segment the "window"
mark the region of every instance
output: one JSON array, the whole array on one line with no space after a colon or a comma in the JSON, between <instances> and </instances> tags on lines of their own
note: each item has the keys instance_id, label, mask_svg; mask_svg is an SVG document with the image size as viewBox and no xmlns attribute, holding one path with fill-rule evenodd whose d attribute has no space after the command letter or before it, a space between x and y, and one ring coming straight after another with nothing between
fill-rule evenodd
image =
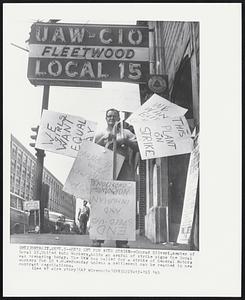
<instances>
[{"instance_id":1,"label":"window","mask_svg":"<svg viewBox=\"0 0 245 300\"><path fill-rule=\"evenodd\" d=\"M26 165L27 163L27 155L25 154L23 154L23 164Z\"/></svg>"},{"instance_id":2,"label":"window","mask_svg":"<svg viewBox=\"0 0 245 300\"><path fill-rule=\"evenodd\" d=\"M16 157L17 152L17 148L15 144L12 143L12 153L13 157Z\"/></svg>"},{"instance_id":3,"label":"window","mask_svg":"<svg viewBox=\"0 0 245 300\"><path fill-rule=\"evenodd\" d=\"M24 178L26 175L26 167L22 166L22 174Z\"/></svg>"},{"instance_id":4,"label":"window","mask_svg":"<svg viewBox=\"0 0 245 300\"><path fill-rule=\"evenodd\" d=\"M19 187L20 183L20 177L18 176L16 176L16 185L18 185Z\"/></svg>"},{"instance_id":5,"label":"window","mask_svg":"<svg viewBox=\"0 0 245 300\"><path fill-rule=\"evenodd\" d=\"M35 172L36 165L33 161L32 164L32 172Z\"/></svg>"},{"instance_id":6,"label":"window","mask_svg":"<svg viewBox=\"0 0 245 300\"><path fill-rule=\"evenodd\" d=\"M22 154L23 154L21 150L18 150L18 157L17 158L18 162L21 162L22 160Z\"/></svg>"},{"instance_id":7,"label":"window","mask_svg":"<svg viewBox=\"0 0 245 300\"><path fill-rule=\"evenodd\" d=\"M18 199L17 204L17 209L18 209L22 210L23 206L22 201L22 199Z\"/></svg>"},{"instance_id":8,"label":"window","mask_svg":"<svg viewBox=\"0 0 245 300\"><path fill-rule=\"evenodd\" d=\"M17 208L17 198L16 197L11 195L10 200L10 206L14 208Z\"/></svg>"},{"instance_id":9,"label":"window","mask_svg":"<svg viewBox=\"0 0 245 300\"><path fill-rule=\"evenodd\" d=\"M24 179L21 179L21 188L25 188L25 184L26 184Z\"/></svg>"},{"instance_id":10,"label":"window","mask_svg":"<svg viewBox=\"0 0 245 300\"><path fill-rule=\"evenodd\" d=\"M16 160L15 159L11 159L11 171L14 172L15 170L16 164Z\"/></svg>"},{"instance_id":11,"label":"window","mask_svg":"<svg viewBox=\"0 0 245 300\"><path fill-rule=\"evenodd\" d=\"M21 166L18 162L16 168L17 172L18 173L16 174L20 176L21 168Z\"/></svg>"}]
</instances>

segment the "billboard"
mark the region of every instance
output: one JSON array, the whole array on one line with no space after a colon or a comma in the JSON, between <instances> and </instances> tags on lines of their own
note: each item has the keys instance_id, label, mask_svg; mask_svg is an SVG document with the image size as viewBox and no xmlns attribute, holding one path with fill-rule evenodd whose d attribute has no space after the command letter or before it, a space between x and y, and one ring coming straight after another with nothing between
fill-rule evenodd
<instances>
[{"instance_id":1,"label":"billboard","mask_svg":"<svg viewBox=\"0 0 245 300\"><path fill-rule=\"evenodd\" d=\"M127 25L104 25L53 23L36 22L32 25L30 34L29 45L28 78L33 85L60 85L81 86L85 83L108 81L112 81L136 83L146 83L149 76L149 39L147 26Z\"/></svg>"}]
</instances>

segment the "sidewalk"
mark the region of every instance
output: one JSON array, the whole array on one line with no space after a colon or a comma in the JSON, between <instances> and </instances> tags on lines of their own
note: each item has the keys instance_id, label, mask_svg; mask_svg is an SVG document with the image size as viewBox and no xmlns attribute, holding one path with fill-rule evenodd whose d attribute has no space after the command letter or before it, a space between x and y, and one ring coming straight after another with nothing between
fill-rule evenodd
<instances>
[{"instance_id":1,"label":"sidewalk","mask_svg":"<svg viewBox=\"0 0 245 300\"><path fill-rule=\"evenodd\" d=\"M31 244L52 245L75 246L85 246L90 247L93 242L89 239L89 235L69 234L43 234L27 233L25 234L14 234L10 236L10 242L17 244ZM157 244L153 243L148 239L146 237L137 235L136 237L136 241L129 241L128 246L133 249L151 249L174 250L190 250L188 245L174 244L176 245L168 244L163 244L161 243ZM115 247L115 241L105 241L102 247Z\"/></svg>"}]
</instances>

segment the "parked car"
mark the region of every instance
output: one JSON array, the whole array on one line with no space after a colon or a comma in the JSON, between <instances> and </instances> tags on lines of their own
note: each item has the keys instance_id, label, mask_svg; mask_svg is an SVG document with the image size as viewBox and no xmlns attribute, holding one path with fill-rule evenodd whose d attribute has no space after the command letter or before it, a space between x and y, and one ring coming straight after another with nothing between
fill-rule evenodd
<instances>
[{"instance_id":1,"label":"parked car","mask_svg":"<svg viewBox=\"0 0 245 300\"><path fill-rule=\"evenodd\" d=\"M66 218L65 223L67 225L69 225L70 231L71 232L76 232L76 227L75 229L76 226L75 221L71 219Z\"/></svg>"},{"instance_id":2,"label":"parked car","mask_svg":"<svg viewBox=\"0 0 245 300\"><path fill-rule=\"evenodd\" d=\"M25 233L29 228L29 213L26 212L12 207L10 207L10 234L21 233Z\"/></svg>"},{"instance_id":3,"label":"parked car","mask_svg":"<svg viewBox=\"0 0 245 300\"><path fill-rule=\"evenodd\" d=\"M48 224L50 232L57 233L69 233L70 231L70 225L66 223L66 219L64 215L56 212L49 211L48 214Z\"/></svg>"}]
</instances>

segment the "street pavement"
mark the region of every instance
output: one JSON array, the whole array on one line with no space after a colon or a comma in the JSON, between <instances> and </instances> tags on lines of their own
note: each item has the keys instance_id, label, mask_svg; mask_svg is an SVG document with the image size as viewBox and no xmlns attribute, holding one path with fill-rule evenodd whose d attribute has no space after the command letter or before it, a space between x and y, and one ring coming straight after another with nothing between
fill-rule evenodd
<instances>
[{"instance_id":1,"label":"street pavement","mask_svg":"<svg viewBox=\"0 0 245 300\"><path fill-rule=\"evenodd\" d=\"M88 235L70 234L60 234L44 233L40 234L36 233L27 233L25 234L12 234L10 237L10 242L17 244L31 244L52 245L75 246L86 246L90 247L92 243ZM129 241L128 244L130 248L137 249L151 249L174 250L190 250L188 245L175 244L169 243L170 244L157 243L153 243L145 237L140 235L136 235L136 241ZM102 247L115 247L115 241L105 241Z\"/></svg>"}]
</instances>

